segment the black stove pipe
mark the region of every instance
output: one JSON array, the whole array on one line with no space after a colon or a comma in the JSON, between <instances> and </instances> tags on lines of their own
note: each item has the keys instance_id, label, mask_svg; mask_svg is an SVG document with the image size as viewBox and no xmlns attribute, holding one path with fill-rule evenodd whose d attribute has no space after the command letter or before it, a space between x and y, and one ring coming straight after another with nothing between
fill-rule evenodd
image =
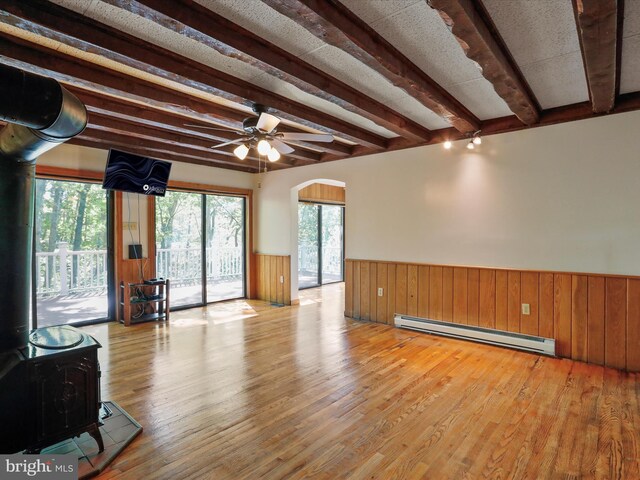
<instances>
[{"instance_id":1,"label":"black stove pipe","mask_svg":"<svg viewBox=\"0 0 640 480\"><path fill-rule=\"evenodd\" d=\"M0 320L0 354L9 350L26 346L28 340L33 231L35 162L38 156L82 132L87 125L87 114L85 106L55 80L26 72L10 66L0 65L0 119L9 122L0 132L0 305L4 306Z\"/></svg>"}]
</instances>

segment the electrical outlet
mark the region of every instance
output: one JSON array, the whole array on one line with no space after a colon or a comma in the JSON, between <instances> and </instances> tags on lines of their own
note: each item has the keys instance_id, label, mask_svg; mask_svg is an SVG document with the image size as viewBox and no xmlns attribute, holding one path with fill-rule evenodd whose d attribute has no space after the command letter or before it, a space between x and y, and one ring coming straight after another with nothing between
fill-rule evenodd
<instances>
[{"instance_id":1,"label":"electrical outlet","mask_svg":"<svg viewBox=\"0 0 640 480\"><path fill-rule=\"evenodd\" d=\"M280 278L280 283L283 284L284 282L284 276L281 275Z\"/></svg>"},{"instance_id":2,"label":"electrical outlet","mask_svg":"<svg viewBox=\"0 0 640 480\"><path fill-rule=\"evenodd\" d=\"M530 304L522 304L522 314L525 315L530 315Z\"/></svg>"},{"instance_id":3,"label":"electrical outlet","mask_svg":"<svg viewBox=\"0 0 640 480\"><path fill-rule=\"evenodd\" d=\"M383 288L378 288L378 296L381 297L383 296Z\"/></svg>"}]
</instances>

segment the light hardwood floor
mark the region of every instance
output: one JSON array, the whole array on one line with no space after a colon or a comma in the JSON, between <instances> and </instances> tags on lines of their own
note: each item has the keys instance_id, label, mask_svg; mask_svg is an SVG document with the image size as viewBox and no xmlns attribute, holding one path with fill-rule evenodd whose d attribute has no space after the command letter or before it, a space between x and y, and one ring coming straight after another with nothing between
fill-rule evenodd
<instances>
[{"instance_id":1,"label":"light hardwood floor","mask_svg":"<svg viewBox=\"0 0 640 480\"><path fill-rule=\"evenodd\" d=\"M342 315L344 291L341 284L303 293L300 307L272 308L262 302L234 302L172 314L171 325L145 324L127 328L114 324L85 328L102 342L103 398L116 401L144 426L144 432L99 478L103 479L165 479L394 478L419 479L521 478L525 479L640 478L640 385L637 374L625 374L611 369L395 329L385 325L350 320Z\"/></svg>"}]
</instances>

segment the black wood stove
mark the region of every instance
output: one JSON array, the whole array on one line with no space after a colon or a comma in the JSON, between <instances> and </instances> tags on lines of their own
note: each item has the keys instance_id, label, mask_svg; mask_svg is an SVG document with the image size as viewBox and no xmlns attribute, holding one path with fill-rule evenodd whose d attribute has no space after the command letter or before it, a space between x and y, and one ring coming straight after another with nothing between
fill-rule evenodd
<instances>
[{"instance_id":1,"label":"black wood stove","mask_svg":"<svg viewBox=\"0 0 640 480\"><path fill-rule=\"evenodd\" d=\"M69 326L42 328L29 334L30 299L34 205L35 162L39 155L82 132L87 124L87 109L76 97L52 79L35 75L7 65L0 65L0 119L8 123L0 132L0 303L2 310L0 317L0 453L13 453L24 450L36 452L45 446L87 431L95 437L102 451L102 442L98 428L100 395L97 350L100 346L94 339Z\"/></svg>"},{"instance_id":2,"label":"black wood stove","mask_svg":"<svg viewBox=\"0 0 640 480\"><path fill-rule=\"evenodd\" d=\"M101 345L90 336L71 326L38 328L30 334L28 347L5 353L2 357L12 365L10 374L0 378L0 416L4 431L0 436L0 453L13 453L24 450L36 454L44 447L87 432L97 441L100 451L104 449L99 429L100 401L100 373L97 352Z\"/></svg>"}]
</instances>

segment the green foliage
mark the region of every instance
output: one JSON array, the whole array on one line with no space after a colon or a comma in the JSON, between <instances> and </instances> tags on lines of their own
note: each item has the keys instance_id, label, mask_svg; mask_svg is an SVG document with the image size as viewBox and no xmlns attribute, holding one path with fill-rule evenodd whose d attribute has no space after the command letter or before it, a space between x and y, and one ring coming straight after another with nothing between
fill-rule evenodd
<instances>
[{"instance_id":1,"label":"green foliage","mask_svg":"<svg viewBox=\"0 0 640 480\"><path fill-rule=\"evenodd\" d=\"M326 247L340 247L342 243L342 212L343 208L339 206L310 204L300 202L299 207L299 245L317 245L318 241L318 219L319 209L321 209L322 221L322 233L323 245Z\"/></svg>"},{"instance_id":2,"label":"green foliage","mask_svg":"<svg viewBox=\"0 0 640 480\"><path fill-rule=\"evenodd\" d=\"M70 250L76 241L81 250L104 250L107 246L107 227L106 223L107 213L106 191L99 185L83 183L41 179L36 179L36 251L40 252L53 251L59 242L67 242ZM79 214L82 210L80 203L83 193L86 195L84 213L80 219ZM81 239L75 239L78 221L82 222Z\"/></svg>"},{"instance_id":3,"label":"green foliage","mask_svg":"<svg viewBox=\"0 0 640 480\"><path fill-rule=\"evenodd\" d=\"M206 197L207 247L238 247L242 245L244 222L243 199L238 197L215 195L205 195L181 192L167 192L165 197L156 199L156 241L160 248L193 248L202 244L202 207L203 197Z\"/></svg>"}]
</instances>

